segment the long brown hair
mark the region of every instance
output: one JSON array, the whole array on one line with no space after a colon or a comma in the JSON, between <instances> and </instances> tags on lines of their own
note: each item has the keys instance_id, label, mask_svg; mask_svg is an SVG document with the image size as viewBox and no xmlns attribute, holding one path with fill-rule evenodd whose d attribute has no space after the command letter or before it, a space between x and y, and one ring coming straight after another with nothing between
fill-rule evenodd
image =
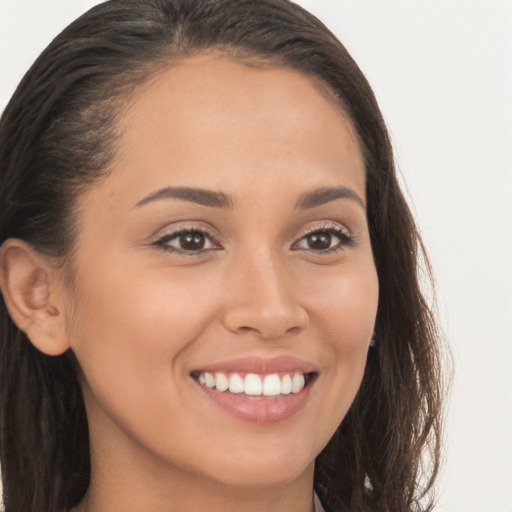
<instances>
[{"instance_id":1,"label":"long brown hair","mask_svg":"<svg viewBox=\"0 0 512 512\"><path fill-rule=\"evenodd\" d=\"M134 89L173 61L206 50L220 51L234 58L255 59L271 65L291 68L324 82L353 122L365 160L368 223L380 290L375 345L370 348L364 378L352 407L315 464L315 487L328 510L393 511L432 510L434 496L432 490L440 459L442 382L440 371L439 338L435 321L419 288L420 261L429 279L429 268L416 226L398 184L388 132L373 93L362 72L336 37L316 18L289 0L111 0L90 10L61 33L40 56L23 79L1 118L0 138L0 243L13 236L25 240L38 250L63 260L72 253L75 234L73 206L78 195L103 176L116 151L116 120ZM11 320L2 299L0 306L0 455L6 512L60 512L76 505L88 488L90 469L87 420L77 376L77 364L71 352L55 358L40 354Z\"/></svg>"}]
</instances>

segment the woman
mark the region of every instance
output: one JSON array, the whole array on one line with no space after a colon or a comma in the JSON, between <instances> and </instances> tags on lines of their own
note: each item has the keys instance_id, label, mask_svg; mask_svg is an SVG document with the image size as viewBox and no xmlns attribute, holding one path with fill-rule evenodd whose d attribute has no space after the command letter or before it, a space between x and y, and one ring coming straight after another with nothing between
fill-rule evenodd
<instances>
[{"instance_id":1,"label":"woman","mask_svg":"<svg viewBox=\"0 0 512 512\"><path fill-rule=\"evenodd\" d=\"M418 287L419 236L396 179L388 135L370 86L343 46L318 20L288 0L112 0L90 10L55 39L27 73L1 119L1 285L2 291L1 458L6 511L246 510L251 511L432 510L432 489L439 462L441 392L436 327Z\"/></svg>"}]
</instances>

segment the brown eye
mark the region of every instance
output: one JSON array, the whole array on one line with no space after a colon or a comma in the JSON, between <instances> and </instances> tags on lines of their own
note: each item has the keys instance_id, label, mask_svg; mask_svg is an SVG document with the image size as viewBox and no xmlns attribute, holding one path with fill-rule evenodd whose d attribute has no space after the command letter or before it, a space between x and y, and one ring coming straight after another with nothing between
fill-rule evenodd
<instances>
[{"instance_id":1,"label":"brown eye","mask_svg":"<svg viewBox=\"0 0 512 512\"><path fill-rule=\"evenodd\" d=\"M156 247L172 252L193 254L196 253L202 253L214 249L220 248L220 246L212 241L212 238L205 232L195 229L184 229L165 235L155 242Z\"/></svg>"},{"instance_id":2,"label":"brown eye","mask_svg":"<svg viewBox=\"0 0 512 512\"><path fill-rule=\"evenodd\" d=\"M179 236L178 240L180 248L184 250L191 251L199 250L204 249L206 242L206 238L204 234L199 232L191 232Z\"/></svg>"},{"instance_id":3,"label":"brown eye","mask_svg":"<svg viewBox=\"0 0 512 512\"><path fill-rule=\"evenodd\" d=\"M332 237L330 233L324 232L320 232L318 233L313 233L305 237L308 248L315 250L325 250L330 248L332 241Z\"/></svg>"},{"instance_id":4,"label":"brown eye","mask_svg":"<svg viewBox=\"0 0 512 512\"><path fill-rule=\"evenodd\" d=\"M328 227L311 231L305 235L293 244L292 248L296 250L306 250L321 253L326 252L331 252L342 249L347 246L351 246L354 244L354 240L350 234L343 228L337 226L335 227Z\"/></svg>"}]
</instances>

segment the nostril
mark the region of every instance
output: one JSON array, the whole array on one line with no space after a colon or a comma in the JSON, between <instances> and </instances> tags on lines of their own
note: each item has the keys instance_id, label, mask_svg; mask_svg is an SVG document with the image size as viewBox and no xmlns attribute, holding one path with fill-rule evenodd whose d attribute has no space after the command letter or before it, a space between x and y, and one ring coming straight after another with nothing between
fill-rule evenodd
<instances>
[{"instance_id":1,"label":"nostril","mask_svg":"<svg viewBox=\"0 0 512 512\"><path fill-rule=\"evenodd\" d=\"M223 312L222 321L225 327L230 331L241 335L252 334L265 339L273 339L285 337L296 334L304 330L308 323L308 315L305 309L299 304L289 301L285 304L269 304L268 302L260 303L256 302L250 303L249 301L231 305Z\"/></svg>"}]
</instances>

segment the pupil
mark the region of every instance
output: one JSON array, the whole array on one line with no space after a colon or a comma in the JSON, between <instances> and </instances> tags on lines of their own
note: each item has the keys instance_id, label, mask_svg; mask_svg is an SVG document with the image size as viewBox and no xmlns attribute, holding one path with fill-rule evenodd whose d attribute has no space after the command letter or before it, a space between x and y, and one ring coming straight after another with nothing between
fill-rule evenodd
<instances>
[{"instance_id":1,"label":"pupil","mask_svg":"<svg viewBox=\"0 0 512 512\"><path fill-rule=\"evenodd\" d=\"M188 250L199 250L203 248L205 244L205 236L201 233L189 233L181 236L180 243L182 248Z\"/></svg>"},{"instance_id":2,"label":"pupil","mask_svg":"<svg viewBox=\"0 0 512 512\"><path fill-rule=\"evenodd\" d=\"M311 249L322 250L328 249L331 245L332 238L329 233L315 233L308 236L308 245Z\"/></svg>"}]
</instances>

